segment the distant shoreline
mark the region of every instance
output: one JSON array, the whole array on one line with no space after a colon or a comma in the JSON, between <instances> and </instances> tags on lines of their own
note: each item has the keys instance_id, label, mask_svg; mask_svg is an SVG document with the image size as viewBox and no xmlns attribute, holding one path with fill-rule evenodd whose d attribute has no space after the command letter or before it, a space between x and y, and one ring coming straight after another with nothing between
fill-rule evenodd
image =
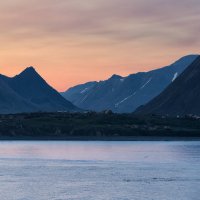
<instances>
[{"instance_id":1,"label":"distant shoreline","mask_svg":"<svg viewBox=\"0 0 200 200\"><path fill-rule=\"evenodd\" d=\"M137 142L142 141L200 141L200 137L155 137L151 136L153 137L143 136L145 137L138 136L140 137L0 137L0 141L139 141Z\"/></svg>"}]
</instances>

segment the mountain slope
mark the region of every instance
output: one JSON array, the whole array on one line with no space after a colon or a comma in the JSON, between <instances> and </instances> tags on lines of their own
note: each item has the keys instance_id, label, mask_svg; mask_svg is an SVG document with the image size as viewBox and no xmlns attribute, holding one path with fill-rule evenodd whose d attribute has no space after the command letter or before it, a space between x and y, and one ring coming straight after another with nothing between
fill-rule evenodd
<instances>
[{"instance_id":1,"label":"mountain slope","mask_svg":"<svg viewBox=\"0 0 200 200\"><path fill-rule=\"evenodd\" d=\"M28 112L33 110L37 108L33 105L32 105L20 96L7 85L0 77L0 113L16 113L21 111L22 109L24 112Z\"/></svg>"},{"instance_id":2,"label":"mountain slope","mask_svg":"<svg viewBox=\"0 0 200 200\"><path fill-rule=\"evenodd\" d=\"M2 89L0 92L0 95L5 103L1 105L0 110L1 113L8 113L25 112L48 111L48 112L55 111L76 111L80 110L71 103L62 97L59 93L46 83L42 77L37 73L33 67L29 67L22 72L18 75L12 78L1 75L0 77Z\"/></svg>"},{"instance_id":3,"label":"mountain slope","mask_svg":"<svg viewBox=\"0 0 200 200\"><path fill-rule=\"evenodd\" d=\"M64 98L69 99L75 103L73 104L79 104L79 100L81 100L85 93L92 89L97 83L98 85L98 82L93 81L95 82L90 82L83 84L78 85L68 89L67 92L61 92L61 94Z\"/></svg>"},{"instance_id":4,"label":"mountain slope","mask_svg":"<svg viewBox=\"0 0 200 200\"><path fill-rule=\"evenodd\" d=\"M138 107L148 102L158 95L185 70L185 68L193 62L197 55L190 55L182 58L176 62L169 66L155 70L147 72L141 72L136 74L132 74L126 77L122 77L118 75L114 75L107 80L98 82L92 82L76 86L68 90L62 94L65 98L69 100L77 106L81 108L90 110L101 111L106 109L110 109L115 112L121 113L126 112L132 112Z\"/></svg>"},{"instance_id":5,"label":"mountain slope","mask_svg":"<svg viewBox=\"0 0 200 200\"><path fill-rule=\"evenodd\" d=\"M200 56L198 56L194 62L171 84L162 93L147 104L137 109L136 114L160 114L174 116L178 115L195 114L200 115Z\"/></svg>"}]
</instances>

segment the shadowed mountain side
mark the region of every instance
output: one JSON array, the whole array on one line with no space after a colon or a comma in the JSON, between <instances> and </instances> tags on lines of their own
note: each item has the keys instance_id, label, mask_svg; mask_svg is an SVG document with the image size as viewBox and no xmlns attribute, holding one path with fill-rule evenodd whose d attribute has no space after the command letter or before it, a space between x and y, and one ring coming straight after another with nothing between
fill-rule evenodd
<instances>
[{"instance_id":1,"label":"shadowed mountain side","mask_svg":"<svg viewBox=\"0 0 200 200\"><path fill-rule=\"evenodd\" d=\"M1 75L0 79L1 81L1 86L4 88L0 95L4 98L4 105L0 111L2 113L30 112L45 111L76 111L80 110L70 102L63 98L59 93L46 83L46 81L37 73L33 67L29 67L21 73L15 77L11 78Z\"/></svg>"},{"instance_id":2,"label":"shadowed mountain side","mask_svg":"<svg viewBox=\"0 0 200 200\"><path fill-rule=\"evenodd\" d=\"M0 77L0 111L2 114L5 113L14 113L21 112L22 110L25 112L29 112L37 109L36 108L36 107L28 102L20 96L14 91L10 88L9 88L7 84L5 84L3 80Z\"/></svg>"},{"instance_id":3,"label":"shadowed mountain side","mask_svg":"<svg viewBox=\"0 0 200 200\"><path fill-rule=\"evenodd\" d=\"M135 114L145 115L148 114L157 114L168 115L172 116L179 115L193 114L200 115L200 56L198 56L196 60L184 71L181 75L158 96L151 101L147 104L138 108Z\"/></svg>"}]
</instances>

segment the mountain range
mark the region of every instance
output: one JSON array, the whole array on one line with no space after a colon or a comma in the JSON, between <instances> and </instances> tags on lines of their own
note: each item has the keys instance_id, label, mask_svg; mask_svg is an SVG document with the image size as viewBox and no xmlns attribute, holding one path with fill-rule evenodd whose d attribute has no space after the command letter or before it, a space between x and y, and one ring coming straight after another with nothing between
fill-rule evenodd
<instances>
[{"instance_id":1,"label":"mountain range","mask_svg":"<svg viewBox=\"0 0 200 200\"><path fill-rule=\"evenodd\" d=\"M64 112L74 112L86 110L100 111L107 110L111 110L117 113L130 113L134 112L141 115L152 114L171 115L200 114L200 55L188 55L168 66L147 72L141 72L124 77L115 74L107 80L99 82L95 81L75 86L60 94L47 83L36 71L33 67L28 67L18 75L11 77L0 75L0 114L30 112L55 112L59 111Z\"/></svg>"},{"instance_id":2,"label":"mountain range","mask_svg":"<svg viewBox=\"0 0 200 200\"><path fill-rule=\"evenodd\" d=\"M79 109L60 95L57 91L47 84L47 82L37 73L33 67L28 67L21 73L11 78L0 74L0 113L6 113L4 114L10 113L31 112L35 112L42 111L46 112L57 111L81 111Z\"/></svg>"},{"instance_id":3,"label":"mountain range","mask_svg":"<svg viewBox=\"0 0 200 200\"><path fill-rule=\"evenodd\" d=\"M192 114L193 115L200 115L200 56L198 56L195 60L177 79L164 90L161 94L145 105L137 109L135 113L138 114L142 115L153 114L165 115L174 116L180 115L180 116Z\"/></svg>"},{"instance_id":4,"label":"mountain range","mask_svg":"<svg viewBox=\"0 0 200 200\"><path fill-rule=\"evenodd\" d=\"M114 75L107 80L98 82L96 81L78 85L69 89L65 92L61 93L63 97L64 97L78 107L89 110L98 111L102 111L108 109L118 113L130 113L140 106L144 105L150 101L162 92L168 86L175 81L178 76L199 56L197 55L189 55L182 58L170 65L165 67L147 72L141 72L124 77L118 75Z\"/></svg>"}]
</instances>

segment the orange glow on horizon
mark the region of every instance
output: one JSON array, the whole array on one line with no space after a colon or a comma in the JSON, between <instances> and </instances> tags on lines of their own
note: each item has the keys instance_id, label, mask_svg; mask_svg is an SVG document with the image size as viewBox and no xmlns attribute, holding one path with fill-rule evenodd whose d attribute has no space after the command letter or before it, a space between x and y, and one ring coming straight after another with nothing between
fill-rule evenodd
<instances>
[{"instance_id":1,"label":"orange glow on horizon","mask_svg":"<svg viewBox=\"0 0 200 200\"><path fill-rule=\"evenodd\" d=\"M0 30L0 40L1 44L0 53L0 73L9 76L13 76L19 73L29 66L34 66L40 75L51 85L59 91L63 91L75 85L89 81L104 80L108 78L113 74L117 74L124 76L141 71L146 71L168 65L185 55L199 53L199 40L198 36L200 28L199 21L200 18L199 13L200 2L183 0L174 2L173 0L152 0L150 3L145 0L85 0L68 1L62 0L58 1L52 0L32 0L28 1L22 0L9 0L0 2L0 21L1 25Z\"/></svg>"}]
</instances>

